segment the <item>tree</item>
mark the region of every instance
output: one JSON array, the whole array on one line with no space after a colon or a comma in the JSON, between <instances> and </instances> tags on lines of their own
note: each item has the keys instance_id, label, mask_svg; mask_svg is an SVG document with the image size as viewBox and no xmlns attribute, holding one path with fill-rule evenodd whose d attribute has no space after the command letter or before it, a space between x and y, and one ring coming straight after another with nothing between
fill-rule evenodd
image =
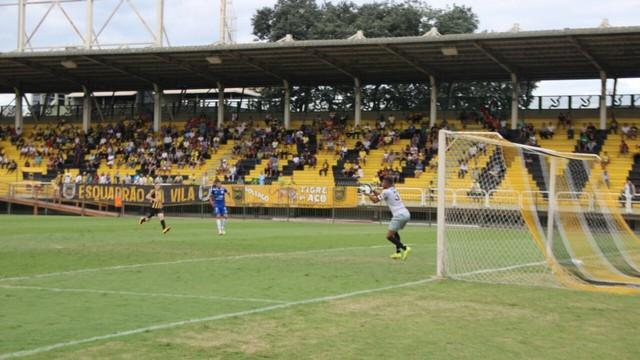
<instances>
[{"instance_id":1,"label":"tree","mask_svg":"<svg viewBox=\"0 0 640 360\"><path fill-rule=\"evenodd\" d=\"M356 26L359 30L363 30L368 37L388 37L411 36L420 35L426 17L432 13L431 9L419 2L411 2L398 3L388 2L365 4L360 7L357 12L358 18L356 22Z\"/></svg>"},{"instance_id":2,"label":"tree","mask_svg":"<svg viewBox=\"0 0 640 360\"><path fill-rule=\"evenodd\" d=\"M299 40L324 39L342 39L353 34L358 30L362 30L370 37L384 37L413 36L421 34L425 28L436 22L437 17L447 13L445 10L434 10L424 3L416 0L409 0L397 3L388 1L365 4L359 6L352 2L343 0L336 3L326 2L319 6L315 0L279 0L273 7L264 7L258 10L252 18L253 33L258 40L276 41L288 34ZM454 16L468 16L472 9L454 6L450 11L455 11Z\"/></svg>"},{"instance_id":3,"label":"tree","mask_svg":"<svg viewBox=\"0 0 640 360\"><path fill-rule=\"evenodd\" d=\"M272 26L275 10L271 8L267 7L262 8L257 10L256 14L252 17L253 33L259 40L270 40L270 36L272 33Z\"/></svg>"},{"instance_id":4,"label":"tree","mask_svg":"<svg viewBox=\"0 0 640 360\"><path fill-rule=\"evenodd\" d=\"M253 33L259 40L277 41L290 33L295 39L304 40L313 39L313 29L317 22L320 14L316 0L279 0L273 8L265 7L258 9L252 20L254 30Z\"/></svg>"},{"instance_id":5,"label":"tree","mask_svg":"<svg viewBox=\"0 0 640 360\"><path fill-rule=\"evenodd\" d=\"M477 16L470 7L454 5L454 6L445 10L440 10L435 17L433 24L442 35L451 34L472 33L476 31L479 25L479 21Z\"/></svg>"},{"instance_id":6,"label":"tree","mask_svg":"<svg viewBox=\"0 0 640 360\"><path fill-rule=\"evenodd\" d=\"M470 7L454 5L443 9L432 8L422 0L386 1L358 5L350 1L343 0L336 3L324 2L318 6L317 0L280 0L272 7L264 7L258 10L252 19L253 32L257 40L276 41L291 33L296 40L331 39L344 39L361 29L367 37L393 37L421 35L434 26L443 34L471 33L477 31L479 24L478 17ZM405 110L426 107L428 100L428 87L425 82L411 84L363 86L363 107L367 110L377 111L388 110ZM439 90L440 103L447 108L460 108L466 105L475 109L480 105L490 102L509 105L511 92L509 83L482 82L462 83L445 83L440 83ZM306 111L311 107L332 110L348 110L352 108L353 89L324 87L293 87L292 92L292 107L298 111ZM273 104L281 104L274 97L281 96L282 91L274 88L266 88L261 93L263 101ZM536 84L520 87L527 90L524 97L529 97ZM456 103L452 98L462 99Z\"/></svg>"},{"instance_id":7,"label":"tree","mask_svg":"<svg viewBox=\"0 0 640 360\"><path fill-rule=\"evenodd\" d=\"M321 16L314 25L313 37L316 39L336 39L345 38L355 33L359 28L355 25L359 18L358 13L358 6L352 2L342 1L336 4L330 3L324 3L320 10Z\"/></svg>"}]
</instances>

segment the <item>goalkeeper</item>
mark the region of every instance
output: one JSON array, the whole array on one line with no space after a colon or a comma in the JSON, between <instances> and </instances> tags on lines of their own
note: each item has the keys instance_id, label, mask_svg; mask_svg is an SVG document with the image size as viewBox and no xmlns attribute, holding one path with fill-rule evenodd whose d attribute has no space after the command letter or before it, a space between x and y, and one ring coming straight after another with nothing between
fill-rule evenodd
<instances>
[{"instance_id":1,"label":"goalkeeper","mask_svg":"<svg viewBox=\"0 0 640 360\"><path fill-rule=\"evenodd\" d=\"M359 191L369 196L369 197L374 204L384 200L392 213L392 218L389 224L387 235L388 240L396 246L396 252L390 257L393 259L400 259L405 260L411 252L411 248L403 244L400 238L399 231L404 228L410 219L410 214L406 207L402 201L399 194L395 188L392 178L386 176L382 181L383 192L379 193L372 189L371 185L364 185L360 187Z\"/></svg>"}]
</instances>

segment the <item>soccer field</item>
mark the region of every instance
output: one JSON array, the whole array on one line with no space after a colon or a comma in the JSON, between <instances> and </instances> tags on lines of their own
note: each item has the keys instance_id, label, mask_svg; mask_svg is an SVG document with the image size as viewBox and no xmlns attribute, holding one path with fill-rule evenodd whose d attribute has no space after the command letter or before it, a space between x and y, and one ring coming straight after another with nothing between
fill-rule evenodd
<instances>
[{"instance_id":1,"label":"soccer field","mask_svg":"<svg viewBox=\"0 0 640 360\"><path fill-rule=\"evenodd\" d=\"M494 285L435 279L435 227L411 226L402 232L403 240L415 249L407 261L392 261L388 257L393 248L384 240L385 226L376 224L344 224L235 220L228 222L226 237L215 236L215 223L210 219L167 219L173 230L163 237L157 220L139 227L135 218L107 219L56 217L0 216L0 359L23 356L31 358L103 358L138 359L183 358L243 359L252 358L297 359L517 359L640 359L640 298L537 287Z\"/></svg>"}]
</instances>

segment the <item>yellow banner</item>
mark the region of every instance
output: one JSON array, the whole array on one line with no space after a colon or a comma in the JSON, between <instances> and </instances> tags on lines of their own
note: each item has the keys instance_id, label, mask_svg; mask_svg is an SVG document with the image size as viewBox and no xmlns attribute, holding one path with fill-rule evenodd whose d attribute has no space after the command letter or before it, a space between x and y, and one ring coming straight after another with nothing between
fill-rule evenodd
<instances>
[{"instance_id":1,"label":"yellow banner","mask_svg":"<svg viewBox=\"0 0 640 360\"><path fill-rule=\"evenodd\" d=\"M358 203L357 189L353 187L329 186L315 186L293 185L289 186L275 185L224 185L232 194L231 201L227 200L227 206L283 207L318 208L347 207L356 207ZM147 204L146 196L153 186L115 185L63 184L60 188L62 196L68 200L81 200L93 202L113 202L117 199L126 204ZM166 185L162 187L166 206L194 204L208 201L209 186L185 185Z\"/></svg>"},{"instance_id":2,"label":"yellow banner","mask_svg":"<svg viewBox=\"0 0 640 360\"><path fill-rule=\"evenodd\" d=\"M355 187L314 186L296 185L289 186L271 185L247 185L245 186L232 186L232 192L233 206L279 207L325 208L340 207L357 207L357 195Z\"/></svg>"}]
</instances>

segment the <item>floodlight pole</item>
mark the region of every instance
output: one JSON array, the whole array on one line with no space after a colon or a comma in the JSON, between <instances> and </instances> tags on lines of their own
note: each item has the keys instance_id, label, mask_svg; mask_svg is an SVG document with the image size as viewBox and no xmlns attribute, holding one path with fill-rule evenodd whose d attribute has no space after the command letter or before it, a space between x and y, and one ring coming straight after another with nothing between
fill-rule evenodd
<instances>
[{"instance_id":1,"label":"floodlight pole","mask_svg":"<svg viewBox=\"0 0 640 360\"><path fill-rule=\"evenodd\" d=\"M26 11L26 0L18 0L18 25L17 48L17 52L24 52L25 38L26 32L25 34Z\"/></svg>"},{"instance_id":2,"label":"floodlight pole","mask_svg":"<svg viewBox=\"0 0 640 360\"><path fill-rule=\"evenodd\" d=\"M155 47L163 47L164 24L163 26L164 16L164 0L157 0L156 13L156 36Z\"/></svg>"},{"instance_id":3,"label":"floodlight pole","mask_svg":"<svg viewBox=\"0 0 640 360\"><path fill-rule=\"evenodd\" d=\"M23 116L23 111L22 104L23 94L21 90L15 87L15 127L16 133L21 134L23 130L24 121Z\"/></svg>"},{"instance_id":4,"label":"floodlight pole","mask_svg":"<svg viewBox=\"0 0 640 360\"><path fill-rule=\"evenodd\" d=\"M87 49L91 49L93 42L93 0L86 0L86 27L85 42L85 46Z\"/></svg>"},{"instance_id":5,"label":"floodlight pole","mask_svg":"<svg viewBox=\"0 0 640 360\"><path fill-rule=\"evenodd\" d=\"M355 126L359 126L361 122L361 110L362 106L361 93L361 84L359 78L355 77L357 78L354 78L354 114Z\"/></svg>"},{"instance_id":6,"label":"floodlight pole","mask_svg":"<svg viewBox=\"0 0 640 360\"><path fill-rule=\"evenodd\" d=\"M430 75L429 77L430 83L430 128L434 127L436 123L437 111L437 87L436 80L434 76Z\"/></svg>"},{"instance_id":7,"label":"floodlight pole","mask_svg":"<svg viewBox=\"0 0 640 360\"><path fill-rule=\"evenodd\" d=\"M290 108L290 97L291 99L289 82L286 80L283 81L284 91L284 125L285 129L290 129L290 115L291 117Z\"/></svg>"},{"instance_id":8,"label":"floodlight pole","mask_svg":"<svg viewBox=\"0 0 640 360\"><path fill-rule=\"evenodd\" d=\"M220 128L222 127L224 123L225 101L225 89L222 83L218 82L217 84L218 88L218 98L217 119L217 127Z\"/></svg>"},{"instance_id":9,"label":"floodlight pole","mask_svg":"<svg viewBox=\"0 0 640 360\"><path fill-rule=\"evenodd\" d=\"M153 128L154 132L158 132L161 126L162 112L162 96L163 92L158 85L154 84L154 101L153 110L154 108L153 115Z\"/></svg>"},{"instance_id":10,"label":"floodlight pole","mask_svg":"<svg viewBox=\"0 0 640 360\"><path fill-rule=\"evenodd\" d=\"M227 21L227 9L226 11L227 4L227 0L220 0L220 9L219 32L219 41L222 45L226 43Z\"/></svg>"},{"instance_id":11,"label":"floodlight pole","mask_svg":"<svg viewBox=\"0 0 640 360\"><path fill-rule=\"evenodd\" d=\"M517 76L515 73L511 73L511 85L512 89L511 96L512 97L511 102L511 129L517 129L518 118L519 94L519 86Z\"/></svg>"},{"instance_id":12,"label":"floodlight pole","mask_svg":"<svg viewBox=\"0 0 640 360\"><path fill-rule=\"evenodd\" d=\"M599 108L600 112L599 116L600 124L600 129L605 130L607 126L606 124L607 120L606 88L607 84L607 76L604 71L600 71L600 75L601 85L600 91Z\"/></svg>"},{"instance_id":13,"label":"floodlight pole","mask_svg":"<svg viewBox=\"0 0 640 360\"><path fill-rule=\"evenodd\" d=\"M83 95L83 100L82 123L82 127L85 134L88 133L91 123L92 106L91 101L91 92L85 87L83 87L84 97Z\"/></svg>"}]
</instances>

